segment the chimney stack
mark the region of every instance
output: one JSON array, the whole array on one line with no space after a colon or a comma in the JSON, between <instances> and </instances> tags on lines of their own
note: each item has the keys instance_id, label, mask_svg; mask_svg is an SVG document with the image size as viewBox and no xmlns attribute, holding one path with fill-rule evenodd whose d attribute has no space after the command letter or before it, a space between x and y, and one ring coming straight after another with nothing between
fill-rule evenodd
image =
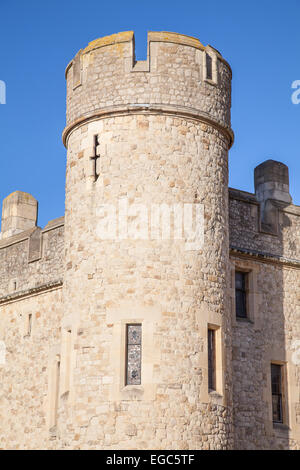
<instances>
[{"instance_id":1,"label":"chimney stack","mask_svg":"<svg viewBox=\"0 0 300 470\"><path fill-rule=\"evenodd\" d=\"M36 226L37 220L37 214L38 202L32 195L19 191L15 191L5 198L3 202L2 211L1 238L4 239L27 230Z\"/></svg>"},{"instance_id":2,"label":"chimney stack","mask_svg":"<svg viewBox=\"0 0 300 470\"><path fill-rule=\"evenodd\" d=\"M292 200L289 190L289 171L287 166L280 162L272 160L267 160L255 168L254 173L255 192L258 200L264 207L264 203L268 200L271 199L291 204Z\"/></svg>"}]
</instances>

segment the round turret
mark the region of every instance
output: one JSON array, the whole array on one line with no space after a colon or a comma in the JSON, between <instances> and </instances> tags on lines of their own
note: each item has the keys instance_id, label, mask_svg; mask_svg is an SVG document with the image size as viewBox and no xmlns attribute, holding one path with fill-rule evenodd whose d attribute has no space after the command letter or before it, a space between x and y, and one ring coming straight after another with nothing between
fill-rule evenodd
<instances>
[{"instance_id":1,"label":"round turret","mask_svg":"<svg viewBox=\"0 0 300 470\"><path fill-rule=\"evenodd\" d=\"M62 326L76 338L70 361L69 398L62 413L69 409L68 432L77 437L69 445L93 448L218 449L232 447L232 415L230 354L231 342L228 297L228 152L233 140L230 122L231 69L218 51L209 46L205 47L196 39L174 33L148 33L148 55L146 61L135 61L133 32L126 32L96 40L79 52L67 68L67 125L62 137L68 149L67 164L65 233L66 272L64 282L65 320ZM58 419L58 427L64 426L65 419Z\"/></svg>"}]
</instances>

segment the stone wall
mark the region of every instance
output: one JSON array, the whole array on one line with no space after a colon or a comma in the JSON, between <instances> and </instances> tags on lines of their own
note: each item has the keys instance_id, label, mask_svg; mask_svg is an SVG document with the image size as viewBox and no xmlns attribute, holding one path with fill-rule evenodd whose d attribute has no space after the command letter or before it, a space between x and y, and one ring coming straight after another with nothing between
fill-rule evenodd
<instances>
[{"instance_id":1,"label":"stone wall","mask_svg":"<svg viewBox=\"0 0 300 470\"><path fill-rule=\"evenodd\" d=\"M232 269L236 268L251 272L252 280L251 292L252 302L252 317L249 321L235 318L233 281L232 287L233 345L232 355L233 365L233 380L235 449L300 449L300 421L299 417L300 401L299 391L300 387L300 369L297 352L300 336L300 310L299 306L300 262L299 250L300 228L300 214L299 207L288 204L278 207L278 235L271 235L261 230L260 215L260 207L254 195L235 190L230 190L230 237ZM270 362L277 362L285 365L285 417L283 425L272 425L272 414L270 372Z\"/></svg>"},{"instance_id":2,"label":"stone wall","mask_svg":"<svg viewBox=\"0 0 300 470\"><path fill-rule=\"evenodd\" d=\"M232 189L230 192L230 242L231 246L247 250L251 252L260 252L293 260L300 260L300 207L292 204L283 204L277 201L278 219L278 233L271 234L267 233L262 229L260 219L260 206L254 194L244 192Z\"/></svg>"},{"instance_id":3,"label":"stone wall","mask_svg":"<svg viewBox=\"0 0 300 470\"><path fill-rule=\"evenodd\" d=\"M74 130L68 140L65 243L67 268L64 280L65 313L75 333L81 328L84 332L76 338L77 365L73 373L74 403L69 404L73 409L75 440L69 445L97 448L227 448L232 440L230 425L230 392L224 387L220 396L209 396L207 381L207 327L210 315L216 324L223 328L224 339L229 342L225 313L226 269L228 257L226 221L227 190L223 182L227 180L227 142L220 132L206 125L180 118L151 115L132 115L101 120ZM98 229L100 204L109 203L117 206L121 197L128 199L128 204L143 203L149 209L154 202L166 204L204 202L207 224L205 228L206 243L200 253L186 251L182 240L101 240ZM136 387L124 386L124 325L131 322L143 323L142 386ZM95 184L88 170L90 163L87 151L90 147L94 134L98 134L101 142L100 175ZM224 379L227 388L229 378Z\"/></svg>"},{"instance_id":4,"label":"stone wall","mask_svg":"<svg viewBox=\"0 0 300 470\"><path fill-rule=\"evenodd\" d=\"M300 448L300 371L297 349L300 339L299 303L300 231L300 208L290 203L287 168L279 162L267 161L256 170L259 196L230 188L228 197L228 150L233 140L230 124L230 68L219 52L193 38L173 33L149 33L147 61L135 61L133 32L126 32L93 41L72 60L67 68L67 126L62 137L67 147L66 217L52 221L42 230L35 226L37 201L22 192L6 198L4 231L0 243L0 339L6 347L6 361L0 364L0 447L7 449L235 449ZM103 237L104 204L111 204L118 212L120 200L129 205L143 204L150 215L152 204L193 204L204 209L204 245L198 250L186 250L186 239L152 239L149 232L143 239ZM125 385L125 333L128 322L142 324L142 385ZM285 366L285 423L273 426L272 419L270 365L272 360ZM238 321L235 312L235 268L248 272L248 319ZM208 387L208 327L216 331L216 390L212 393ZM141 222L136 213L130 213L129 224L139 230Z\"/></svg>"},{"instance_id":5,"label":"stone wall","mask_svg":"<svg viewBox=\"0 0 300 470\"><path fill-rule=\"evenodd\" d=\"M51 446L47 416L49 412L50 394L49 389L49 373L51 366L53 348L60 354L60 335L62 311L61 289L63 273L64 221L61 217L50 222L43 230L36 227L0 241L0 340L6 351L5 363L0 365L0 447L5 449L46 448Z\"/></svg>"},{"instance_id":6,"label":"stone wall","mask_svg":"<svg viewBox=\"0 0 300 470\"><path fill-rule=\"evenodd\" d=\"M8 296L20 296L25 291L48 284L62 282L64 266L63 264L64 258L64 220L61 218L50 222L43 230L36 227L0 241L0 305L3 297Z\"/></svg>"},{"instance_id":7,"label":"stone wall","mask_svg":"<svg viewBox=\"0 0 300 470\"><path fill-rule=\"evenodd\" d=\"M49 413L49 375L54 348L59 351L60 335L60 325L62 314L61 288L54 288L36 296L31 295L21 300L10 301L0 306L0 340L6 344L6 361L0 367L0 449L42 449L51 448L51 437L47 423L47 417ZM28 333L29 322L29 315L32 315L30 336Z\"/></svg>"}]
</instances>

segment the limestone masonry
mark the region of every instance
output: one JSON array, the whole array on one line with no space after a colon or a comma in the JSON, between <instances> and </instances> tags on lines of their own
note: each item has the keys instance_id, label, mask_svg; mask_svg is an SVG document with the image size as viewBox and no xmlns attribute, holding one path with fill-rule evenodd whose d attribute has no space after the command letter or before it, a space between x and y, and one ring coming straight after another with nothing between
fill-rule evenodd
<instances>
[{"instance_id":1,"label":"limestone masonry","mask_svg":"<svg viewBox=\"0 0 300 470\"><path fill-rule=\"evenodd\" d=\"M67 121L63 136L67 152L65 216L51 221L42 229L37 226L37 202L32 195L16 191L3 201L0 254L0 448L5 449L300 449L300 207L293 205L289 190L288 167L270 159L255 168L255 194L228 188L228 151L234 142L230 124L231 90L231 68L218 51L194 38L174 33L149 32L147 61L135 61L133 32L123 32L93 41L76 55L66 68L67 94ZM116 237L112 226L111 237L100 237L99 228L107 207L120 208L120 201L129 205L163 208L189 206L203 208L204 241L200 249L187 249L185 239L178 237ZM128 223L140 230L139 216L130 212Z\"/></svg>"}]
</instances>

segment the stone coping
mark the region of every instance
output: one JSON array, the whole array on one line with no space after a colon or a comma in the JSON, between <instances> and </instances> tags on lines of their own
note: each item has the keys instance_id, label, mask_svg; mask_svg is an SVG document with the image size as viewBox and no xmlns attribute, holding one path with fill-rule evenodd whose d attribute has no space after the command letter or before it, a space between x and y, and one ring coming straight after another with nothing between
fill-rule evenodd
<instances>
[{"instance_id":1,"label":"stone coping","mask_svg":"<svg viewBox=\"0 0 300 470\"><path fill-rule=\"evenodd\" d=\"M230 255L240 255L244 257L251 258L255 257L258 261L267 262L279 264L283 264L295 267L300 268L300 260L287 258L279 255L268 253L263 252L251 249L247 249L238 247L231 245L230 248Z\"/></svg>"},{"instance_id":2,"label":"stone coping","mask_svg":"<svg viewBox=\"0 0 300 470\"><path fill-rule=\"evenodd\" d=\"M56 289L62 286L63 285L63 281L62 279L58 279L58 280L43 284L39 285L35 287L26 289L21 291L19 291L0 297L0 305L28 297L47 291Z\"/></svg>"},{"instance_id":3,"label":"stone coping","mask_svg":"<svg viewBox=\"0 0 300 470\"><path fill-rule=\"evenodd\" d=\"M64 226L64 216L61 217L57 218L56 218L49 221L42 231L42 233L44 233L51 230L58 228L62 226Z\"/></svg>"},{"instance_id":4,"label":"stone coping","mask_svg":"<svg viewBox=\"0 0 300 470\"><path fill-rule=\"evenodd\" d=\"M10 246L14 244L19 243L28 239L30 236L38 227L34 227L32 228L27 230L19 233L10 237L0 240L0 249Z\"/></svg>"}]
</instances>

